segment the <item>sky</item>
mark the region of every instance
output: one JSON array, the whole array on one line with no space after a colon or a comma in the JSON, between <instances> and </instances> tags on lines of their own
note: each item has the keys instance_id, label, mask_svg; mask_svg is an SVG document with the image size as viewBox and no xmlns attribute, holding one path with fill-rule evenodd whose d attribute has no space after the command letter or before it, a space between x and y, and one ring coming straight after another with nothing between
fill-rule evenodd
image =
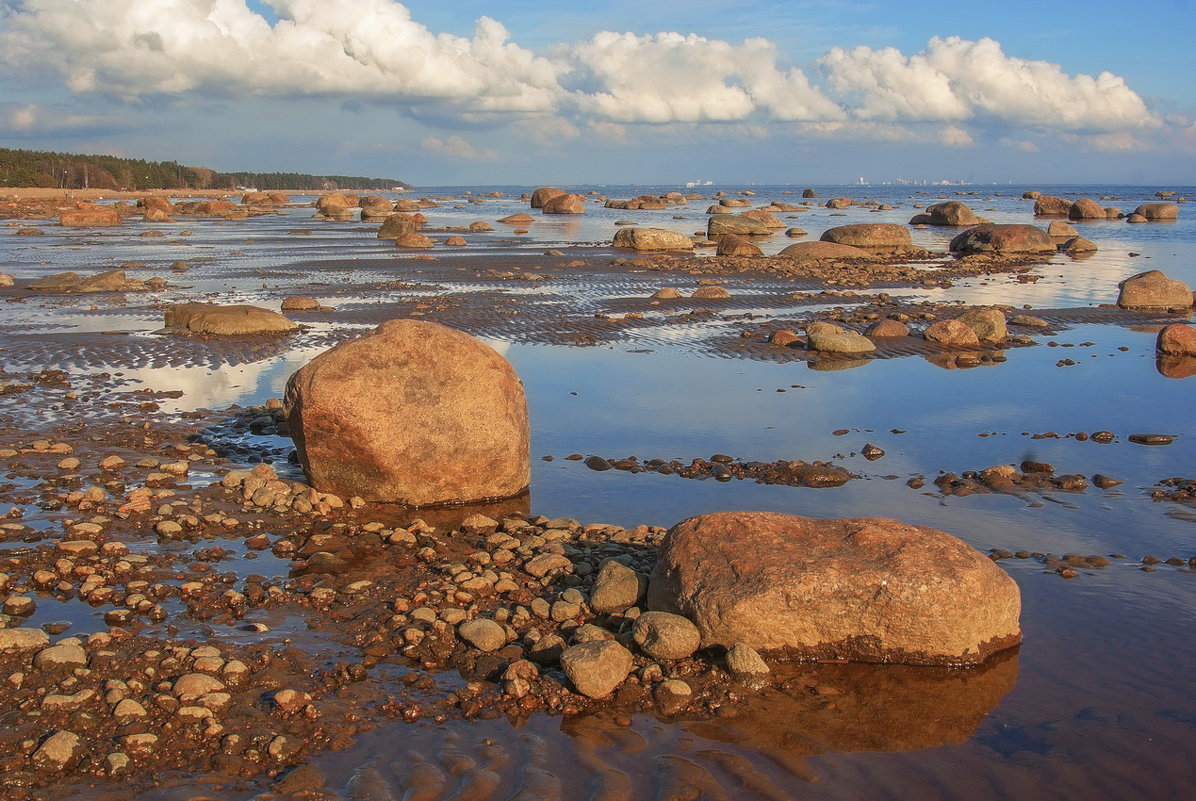
<instances>
[{"instance_id":1,"label":"sky","mask_svg":"<svg viewBox=\"0 0 1196 801\"><path fill-rule=\"evenodd\" d=\"M1190 80L1190 36L1196 29L1196 0L1160 0L1139 9L1105 0L1068 4L1004 0L998 3L817 0L610 0L600 3L475 0L0 0L0 146L122 155L230 171L290 171L397 178L417 185L761 183L820 184L909 180L963 180L981 183L1069 183L1196 184L1196 82Z\"/></svg>"}]
</instances>

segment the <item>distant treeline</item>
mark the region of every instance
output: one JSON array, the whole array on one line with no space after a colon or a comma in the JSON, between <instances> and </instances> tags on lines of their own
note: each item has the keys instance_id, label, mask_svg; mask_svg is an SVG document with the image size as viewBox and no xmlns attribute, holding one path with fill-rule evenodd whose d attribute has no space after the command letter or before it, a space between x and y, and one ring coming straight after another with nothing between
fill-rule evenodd
<instances>
[{"instance_id":1,"label":"distant treeline","mask_svg":"<svg viewBox=\"0 0 1196 801\"><path fill-rule=\"evenodd\" d=\"M115 190L176 189L235 189L239 187L250 187L262 190L303 190L364 189L382 190L409 186L398 179L292 173L222 173L203 167L186 167L173 161L157 162L103 155L86 155L0 148L0 187L45 187L69 189L93 188Z\"/></svg>"}]
</instances>

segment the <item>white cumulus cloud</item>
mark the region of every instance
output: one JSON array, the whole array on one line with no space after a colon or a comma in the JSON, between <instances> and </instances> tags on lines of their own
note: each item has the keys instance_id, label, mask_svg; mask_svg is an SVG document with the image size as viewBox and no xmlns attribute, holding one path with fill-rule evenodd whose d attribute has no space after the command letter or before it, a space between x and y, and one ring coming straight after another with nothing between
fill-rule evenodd
<instances>
[{"instance_id":1,"label":"white cumulus cloud","mask_svg":"<svg viewBox=\"0 0 1196 801\"><path fill-rule=\"evenodd\" d=\"M932 38L922 52L907 57L892 47L876 50L861 46L849 51L834 47L820 60L832 90L841 96L851 113L859 119L950 122L986 117L1013 124L1098 133L1156 126L1159 122L1139 96L1119 77L1105 71L1095 77L1083 74L1068 76L1058 64L1006 56L998 42L985 38L974 42L956 37Z\"/></svg>"},{"instance_id":2,"label":"white cumulus cloud","mask_svg":"<svg viewBox=\"0 0 1196 801\"><path fill-rule=\"evenodd\" d=\"M21 138L52 135L65 135L94 132L98 130L114 130L120 127L111 120L94 115L73 113L69 111L39 104L0 103L0 134Z\"/></svg>"},{"instance_id":3,"label":"white cumulus cloud","mask_svg":"<svg viewBox=\"0 0 1196 801\"><path fill-rule=\"evenodd\" d=\"M739 45L691 34L665 33L649 36L604 31L567 50L576 77L597 87L591 91L577 90L572 97L583 112L612 121L653 123L742 120L757 112L778 120L835 120L843 115L838 106L810 83L800 69L780 67L775 46L765 39L752 38Z\"/></svg>"},{"instance_id":4,"label":"white cumulus cloud","mask_svg":"<svg viewBox=\"0 0 1196 801\"><path fill-rule=\"evenodd\" d=\"M984 126L1098 136L1165 126L1121 77L1109 73L1068 75L1059 64L1011 57L992 39L932 38L923 50L910 56L894 48L831 48L808 72L791 64L768 38L750 38L738 43L691 34L600 31L584 41L558 44L539 54L512 41L506 27L488 16L478 19L471 37L433 32L397 0L257 0L276 14L267 19L245 0L0 0L0 80L56 78L77 95L96 94L133 101L162 97L267 98L324 97L352 104L379 103L402 109L431 127L478 123L530 125L540 142L557 142L604 129L598 125L744 124L766 130L880 139L936 141L951 146L968 146ZM423 149L469 154L456 135ZM1117 148L1125 137L1097 141Z\"/></svg>"},{"instance_id":5,"label":"white cumulus cloud","mask_svg":"<svg viewBox=\"0 0 1196 801\"><path fill-rule=\"evenodd\" d=\"M104 92L129 98L196 91L224 95L247 94L269 96L344 95L374 100L461 102L474 111L541 111L552 107L559 88L550 61L512 43L505 28L492 18L479 18L472 38L434 33L412 19L406 7L390 0L265 0L280 17L273 25L246 5L245 0L27 0L9 9L0 41L5 62L60 74L74 92Z\"/></svg>"}]
</instances>

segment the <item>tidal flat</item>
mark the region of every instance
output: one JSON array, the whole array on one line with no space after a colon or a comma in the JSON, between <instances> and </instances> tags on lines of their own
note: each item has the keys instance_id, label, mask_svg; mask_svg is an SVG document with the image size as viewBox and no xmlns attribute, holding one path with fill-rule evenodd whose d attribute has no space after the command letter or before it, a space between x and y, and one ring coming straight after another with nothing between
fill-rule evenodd
<instances>
[{"instance_id":1,"label":"tidal flat","mask_svg":"<svg viewBox=\"0 0 1196 801\"><path fill-rule=\"evenodd\" d=\"M46 632L0 655L0 788L11 799L530 798L1185 798L1195 784L1196 444L1192 409L1196 362L1155 353L1159 328L1190 321L1190 312L1117 308L1119 282L1150 269L1196 286L1196 219L1183 201L1176 222L1072 221L1096 252L1012 260L956 259L946 251L961 228L909 226L919 259L795 267L779 251L842 224L907 223L928 204L959 200L992 223L1046 226L1022 191L1120 207L1193 198L1192 187L1046 186L823 187L803 206L800 186L700 187L687 202L654 209L607 208L597 199L663 195L676 187L572 187L587 199L584 215L542 215L527 204L532 187L429 187L386 198L419 198L431 249L405 249L377 236L380 220L314 215L315 194L228 215L174 213L154 223L129 210L121 226L61 228L54 218L9 219L0 231L0 303L0 586L6 631ZM673 661L640 659L619 691L597 700L572 691L551 651L583 638L623 635L633 616L593 614L586 605L601 565L612 556L647 574L665 530L687 517L735 509L825 518L885 517L949 532L990 557L1021 589L1023 643L971 668L770 660L768 678L732 682L715 652ZM533 470L528 493L482 506L406 510L305 488L281 399L289 376L319 353L395 317L438 322L479 337L511 362L527 393ZM772 214L807 234L752 236L761 256L645 254L610 247L621 222L703 236L718 190L758 208L774 201L794 208ZM314 299L314 309L286 313L302 327L289 335L222 337L162 333L165 308L180 303L250 304L277 311L293 296ZM817 319L860 332L881 320L902 321L914 335L883 339L867 354L831 354L802 347L804 328ZM973 346L942 345L920 337L921 329L977 306L1005 312L1008 336ZM129 285L91 292L29 286L65 271L88 277L119 268ZM516 635L489 651L463 639L460 623L491 618ZM689 696L659 689L674 680L689 686ZM530 211L532 223L499 222Z\"/></svg>"}]
</instances>

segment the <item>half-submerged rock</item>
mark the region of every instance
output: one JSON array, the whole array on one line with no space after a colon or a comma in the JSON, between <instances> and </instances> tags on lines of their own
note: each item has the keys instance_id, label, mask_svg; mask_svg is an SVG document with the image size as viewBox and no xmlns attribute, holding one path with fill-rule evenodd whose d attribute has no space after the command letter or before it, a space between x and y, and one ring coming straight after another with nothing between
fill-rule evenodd
<instances>
[{"instance_id":1,"label":"half-submerged rock","mask_svg":"<svg viewBox=\"0 0 1196 801\"><path fill-rule=\"evenodd\" d=\"M702 646L741 644L795 658L934 665L974 665L1020 642L1020 595L1016 583L985 555L948 533L884 518L818 519L763 512L723 512L696 516L674 525L662 543L660 557L649 583L648 608L683 614L699 627Z\"/></svg>"},{"instance_id":2,"label":"half-submerged rock","mask_svg":"<svg viewBox=\"0 0 1196 801\"><path fill-rule=\"evenodd\" d=\"M467 334L432 322L392 319L366 334L322 353L291 376L285 393L288 418L300 462L311 485L321 492L419 506L504 498L523 492L530 482L529 429L524 388L510 364L491 348Z\"/></svg>"},{"instance_id":3,"label":"half-submerged rock","mask_svg":"<svg viewBox=\"0 0 1196 801\"><path fill-rule=\"evenodd\" d=\"M1180 281L1168 278L1161 270L1151 270L1136 275L1121 282L1117 306L1128 309L1186 309L1193 307L1193 294L1188 285Z\"/></svg>"},{"instance_id":4,"label":"half-submerged rock","mask_svg":"<svg viewBox=\"0 0 1196 801\"><path fill-rule=\"evenodd\" d=\"M903 225L884 223L864 223L833 227L824 232L820 238L821 241L858 248L879 254L909 254L917 249L913 245L909 230Z\"/></svg>"},{"instance_id":5,"label":"half-submerged rock","mask_svg":"<svg viewBox=\"0 0 1196 801\"><path fill-rule=\"evenodd\" d=\"M165 329L186 333L215 335L219 336L285 333L299 329L298 324L275 311L249 305L222 305L202 303L187 303L168 307L165 313Z\"/></svg>"},{"instance_id":6,"label":"half-submerged rock","mask_svg":"<svg viewBox=\"0 0 1196 801\"><path fill-rule=\"evenodd\" d=\"M622 229L616 232L613 242L614 247L639 251L669 251L692 250L693 244L689 237L681 233L658 228L645 228L634 227Z\"/></svg>"},{"instance_id":7,"label":"half-submerged rock","mask_svg":"<svg viewBox=\"0 0 1196 801\"><path fill-rule=\"evenodd\" d=\"M1035 226L1023 224L983 224L964 231L951 240L950 247L951 252L964 254L977 253L1012 254L1043 253L1052 253L1056 251L1056 246L1046 231Z\"/></svg>"}]
</instances>

